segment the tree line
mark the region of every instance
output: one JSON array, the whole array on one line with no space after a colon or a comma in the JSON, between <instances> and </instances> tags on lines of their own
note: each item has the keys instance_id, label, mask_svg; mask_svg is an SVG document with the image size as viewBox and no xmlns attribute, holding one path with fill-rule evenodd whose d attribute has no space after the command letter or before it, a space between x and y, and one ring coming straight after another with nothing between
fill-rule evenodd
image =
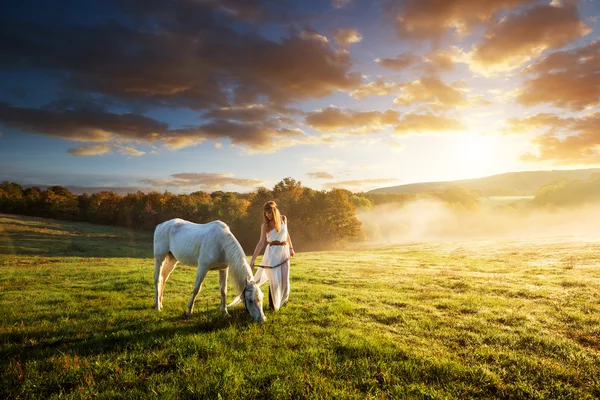
<instances>
[{"instance_id":1,"label":"tree line","mask_svg":"<svg viewBox=\"0 0 600 400\"><path fill-rule=\"evenodd\" d=\"M296 246L305 250L315 250L337 248L352 242L367 239L365 231L361 229L361 223L357 217L357 210L368 210L381 204L400 206L422 196L413 194L383 194L353 193L345 189L317 190L306 187L292 178L285 178L270 189L260 187L250 193L244 193L217 191L210 193L199 191L188 194L174 194L167 191L144 193L140 191L122 196L111 191L104 191L91 194L74 194L62 186L53 186L43 189L36 187L23 187L18 183L8 182L0 183L0 212L41 217L89 222L152 231L159 223L176 217L199 223L206 223L218 219L228 224L247 253L252 251L259 237L263 206L266 201L275 200L283 214L288 216L290 223L290 232ZM440 192L427 194L452 206L467 209L477 209L479 195L464 188L452 187Z\"/></svg>"},{"instance_id":2,"label":"tree line","mask_svg":"<svg viewBox=\"0 0 600 400\"><path fill-rule=\"evenodd\" d=\"M122 196L111 191L76 195L63 186L53 186L43 189L36 187L23 188L19 183L3 182L0 186L0 212L41 217L89 222L152 231L159 223L176 217L199 223L205 223L219 219L228 224L246 251L252 251L259 238L263 206L266 201L275 199L281 211L290 219L290 231L297 247L312 250L338 247L359 238L360 224L356 216L356 205L349 199L354 195L347 190L335 189L328 191L318 191L302 186L301 182L286 177L271 189L261 187L250 193L242 193L217 191L210 193L199 191L188 194L161 193L157 192L144 193L140 191Z\"/></svg>"}]
</instances>

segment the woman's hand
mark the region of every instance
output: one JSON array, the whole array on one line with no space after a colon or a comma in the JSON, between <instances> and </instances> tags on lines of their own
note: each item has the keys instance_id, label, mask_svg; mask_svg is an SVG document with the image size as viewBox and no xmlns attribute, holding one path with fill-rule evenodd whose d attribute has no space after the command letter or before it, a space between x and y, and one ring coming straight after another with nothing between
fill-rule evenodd
<instances>
[{"instance_id":1,"label":"woman's hand","mask_svg":"<svg viewBox=\"0 0 600 400\"><path fill-rule=\"evenodd\" d=\"M290 257L293 257L295 253L294 249L292 248L290 248Z\"/></svg>"}]
</instances>

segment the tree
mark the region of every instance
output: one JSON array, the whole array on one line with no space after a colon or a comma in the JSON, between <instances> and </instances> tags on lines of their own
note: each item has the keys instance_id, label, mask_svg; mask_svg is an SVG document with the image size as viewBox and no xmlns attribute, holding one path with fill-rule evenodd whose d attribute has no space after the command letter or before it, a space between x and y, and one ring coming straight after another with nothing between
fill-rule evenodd
<instances>
[{"instance_id":1,"label":"tree","mask_svg":"<svg viewBox=\"0 0 600 400\"><path fill-rule=\"evenodd\" d=\"M116 224L117 219L117 215L121 201L121 197L117 194L111 191L102 191L91 195L89 201L88 213L90 221L103 224Z\"/></svg>"},{"instance_id":2,"label":"tree","mask_svg":"<svg viewBox=\"0 0 600 400\"><path fill-rule=\"evenodd\" d=\"M78 207L79 205L77 196L72 194L67 188L60 186L52 186L41 193L41 197L40 199L43 205L44 216L52 218L76 220L79 214L79 210Z\"/></svg>"},{"instance_id":3,"label":"tree","mask_svg":"<svg viewBox=\"0 0 600 400\"><path fill-rule=\"evenodd\" d=\"M16 183L11 183L4 181L0 186L0 212L11 213L17 213L21 211L22 206L23 194L23 190L22 186Z\"/></svg>"}]
</instances>

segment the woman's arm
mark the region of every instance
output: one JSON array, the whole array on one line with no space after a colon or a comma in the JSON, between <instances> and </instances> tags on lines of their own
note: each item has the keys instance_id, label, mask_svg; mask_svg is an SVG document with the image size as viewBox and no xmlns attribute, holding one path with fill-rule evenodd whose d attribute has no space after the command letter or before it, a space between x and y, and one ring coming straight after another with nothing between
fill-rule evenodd
<instances>
[{"instance_id":1,"label":"woman's arm","mask_svg":"<svg viewBox=\"0 0 600 400\"><path fill-rule=\"evenodd\" d=\"M288 227L288 229L287 242L289 247L290 253L290 257L293 257L295 253L292 242L291 237L289 233L289 224L287 221L287 217L286 219L286 223Z\"/></svg>"},{"instance_id":2,"label":"woman's arm","mask_svg":"<svg viewBox=\"0 0 600 400\"><path fill-rule=\"evenodd\" d=\"M250 263L250 267L253 268L254 266L255 260L262 250L265 244L266 236L266 225L263 223L261 226L261 234L260 239L255 249Z\"/></svg>"}]
</instances>

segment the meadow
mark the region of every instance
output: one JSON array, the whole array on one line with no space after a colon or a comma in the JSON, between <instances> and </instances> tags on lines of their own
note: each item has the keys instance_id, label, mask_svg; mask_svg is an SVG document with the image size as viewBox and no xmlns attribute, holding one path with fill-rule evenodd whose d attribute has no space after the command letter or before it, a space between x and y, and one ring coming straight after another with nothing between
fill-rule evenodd
<instances>
[{"instance_id":1,"label":"meadow","mask_svg":"<svg viewBox=\"0 0 600 400\"><path fill-rule=\"evenodd\" d=\"M265 308L266 323L255 324L240 305L230 310L231 318L224 318L219 311L218 273L209 273L197 300L195 314L187 319L183 314L192 289L195 268L178 265L165 288L163 312L153 310L152 234L112 227L0 214L0 398L21 399L83 398L238 399L334 399L396 398L419 399L591 399L600 397L600 240L560 237L542 239L362 245L346 251L304 252L300 248L292 263L290 302L277 313ZM229 301L236 296L230 285Z\"/></svg>"}]
</instances>

